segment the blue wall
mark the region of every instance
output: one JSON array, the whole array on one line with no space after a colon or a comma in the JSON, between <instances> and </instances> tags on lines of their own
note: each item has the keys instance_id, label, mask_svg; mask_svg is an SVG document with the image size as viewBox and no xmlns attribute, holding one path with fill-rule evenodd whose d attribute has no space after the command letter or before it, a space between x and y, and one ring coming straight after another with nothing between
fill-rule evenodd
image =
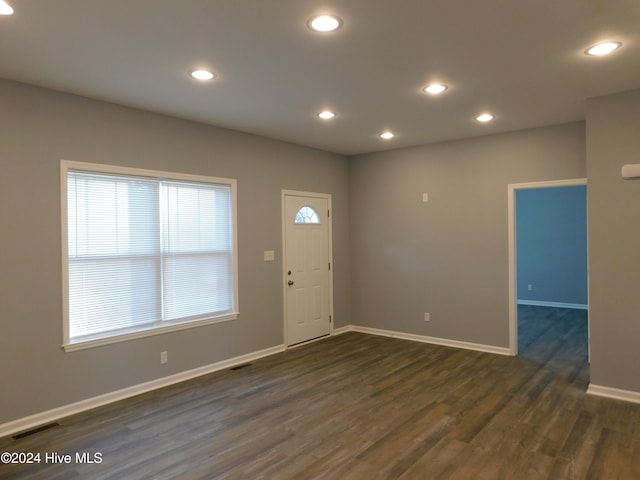
<instances>
[{"instance_id":1,"label":"blue wall","mask_svg":"<svg viewBox=\"0 0 640 480\"><path fill-rule=\"evenodd\" d=\"M516 190L516 223L517 277L518 300L579 305L588 304L587 289L587 244L586 215L586 186L558 187ZM532 285L532 290L528 290L528 285Z\"/></svg>"}]
</instances>

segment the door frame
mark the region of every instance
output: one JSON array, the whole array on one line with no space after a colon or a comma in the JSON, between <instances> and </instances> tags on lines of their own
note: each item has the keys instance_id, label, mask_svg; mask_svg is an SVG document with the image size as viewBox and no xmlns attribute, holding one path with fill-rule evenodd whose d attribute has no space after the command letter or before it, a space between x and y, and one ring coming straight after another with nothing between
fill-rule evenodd
<instances>
[{"instance_id":1,"label":"door frame","mask_svg":"<svg viewBox=\"0 0 640 480\"><path fill-rule=\"evenodd\" d=\"M282 277L281 277L283 297L283 340L284 344L287 349L315 341L314 339L293 346L289 346L288 337L287 300L287 289L285 283L287 277L286 252L286 196L293 196L325 199L327 203L328 212L327 216L328 256L330 267L328 271L329 276L328 281L329 312L330 320L329 337L334 334L333 292L333 272L334 268L332 250L332 198L331 194L327 194L283 189L281 192L281 214L282 246ZM327 337L321 337L316 340L320 340Z\"/></svg>"},{"instance_id":2,"label":"door frame","mask_svg":"<svg viewBox=\"0 0 640 480\"><path fill-rule=\"evenodd\" d=\"M574 179L508 184L508 256L509 276L508 280L509 292L509 353L514 356L518 355L517 288L517 263L516 240L516 192L519 190L555 187L580 186L587 185L587 178L577 178ZM588 270L588 257L587 259L587 272ZM588 284L587 286L587 297L588 295Z\"/></svg>"}]
</instances>

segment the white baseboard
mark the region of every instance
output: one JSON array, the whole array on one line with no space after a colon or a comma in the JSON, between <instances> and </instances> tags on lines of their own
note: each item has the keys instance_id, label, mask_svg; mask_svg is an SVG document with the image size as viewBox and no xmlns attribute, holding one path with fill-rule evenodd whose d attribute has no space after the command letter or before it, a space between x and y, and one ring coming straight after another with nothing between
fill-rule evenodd
<instances>
[{"instance_id":1,"label":"white baseboard","mask_svg":"<svg viewBox=\"0 0 640 480\"><path fill-rule=\"evenodd\" d=\"M407 340L438 345L477 351L488 353L510 356L511 354L509 347L501 347L447 339L393 331L352 325L345 331L352 331Z\"/></svg>"},{"instance_id":2,"label":"white baseboard","mask_svg":"<svg viewBox=\"0 0 640 480\"><path fill-rule=\"evenodd\" d=\"M640 403L640 392L632 391L625 390L602 386L590 384L587 389L587 393L592 395L620 400L636 403Z\"/></svg>"},{"instance_id":3,"label":"white baseboard","mask_svg":"<svg viewBox=\"0 0 640 480\"><path fill-rule=\"evenodd\" d=\"M127 398L198 377L285 351L285 345L280 345L222 361L133 386L66 405L9 422L0 425L0 437L7 436L58 420L62 418Z\"/></svg>"},{"instance_id":4,"label":"white baseboard","mask_svg":"<svg viewBox=\"0 0 640 480\"><path fill-rule=\"evenodd\" d=\"M584 304L567 303L557 302L540 301L532 300L524 300L518 299L517 301L518 305L542 306L546 307L567 308L574 309L588 310L588 305Z\"/></svg>"},{"instance_id":5,"label":"white baseboard","mask_svg":"<svg viewBox=\"0 0 640 480\"><path fill-rule=\"evenodd\" d=\"M336 328L334 328L333 333L333 335L338 335L352 331L351 325L347 325L347 326Z\"/></svg>"}]
</instances>

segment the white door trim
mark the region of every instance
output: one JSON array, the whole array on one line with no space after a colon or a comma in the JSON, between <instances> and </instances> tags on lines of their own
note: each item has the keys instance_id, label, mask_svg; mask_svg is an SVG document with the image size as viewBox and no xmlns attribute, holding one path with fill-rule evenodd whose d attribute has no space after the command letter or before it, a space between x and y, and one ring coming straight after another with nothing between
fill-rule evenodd
<instances>
[{"instance_id":1,"label":"white door trim","mask_svg":"<svg viewBox=\"0 0 640 480\"><path fill-rule=\"evenodd\" d=\"M294 196L326 199L329 211L327 224L328 228L328 254L330 266L329 273L329 313L331 320L329 334L330 336L334 335L333 291L333 272L334 268L332 250L332 207L331 194L327 194L283 189L281 192L281 216L282 244L281 248L282 254L282 275L281 279L282 283L283 301L283 344L289 348L288 335L287 308L287 289L285 284L287 276L286 253L285 249L286 241L286 213L285 196Z\"/></svg>"},{"instance_id":2,"label":"white door trim","mask_svg":"<svg viewBox=\"0 0 640 480\"><path fill-rule=\"evenodd\" d=\"M508 184L508 256L509 276L508 280L509 286L509 353L514 356L518 354L517 297L517 267L516 244L516 205L515 198L517 190L570 186L576 186L587 185L587 178L577 178L564 180L546 181L512 184Z\"/></svg>"}]
</instances>

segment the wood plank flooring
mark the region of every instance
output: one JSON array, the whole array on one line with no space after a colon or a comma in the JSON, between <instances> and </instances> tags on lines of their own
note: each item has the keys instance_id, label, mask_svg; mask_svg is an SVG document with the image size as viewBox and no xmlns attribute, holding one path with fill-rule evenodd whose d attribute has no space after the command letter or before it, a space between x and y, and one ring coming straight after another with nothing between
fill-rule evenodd
<instances>
[{"instance_id":1,"label":"wood plank flooring","mask_svg":"<svg viewBox=\"0 0 640 480\"><path fill-rule=\"evenodd\" d=\"M0 465L0 479L354 479L358 480L381 479L640 479L640 405L585 395L588 383L586 311L523 306L520 311L520 357L508 357L355 333L344 334L261 359L241 369L222 371L61 420L61 425L21 439L0 438L0 451L72 454L72 464ZM100 452L102 461L97 464L76 464L75 454Z\"/></svg>"}]
</instances>

